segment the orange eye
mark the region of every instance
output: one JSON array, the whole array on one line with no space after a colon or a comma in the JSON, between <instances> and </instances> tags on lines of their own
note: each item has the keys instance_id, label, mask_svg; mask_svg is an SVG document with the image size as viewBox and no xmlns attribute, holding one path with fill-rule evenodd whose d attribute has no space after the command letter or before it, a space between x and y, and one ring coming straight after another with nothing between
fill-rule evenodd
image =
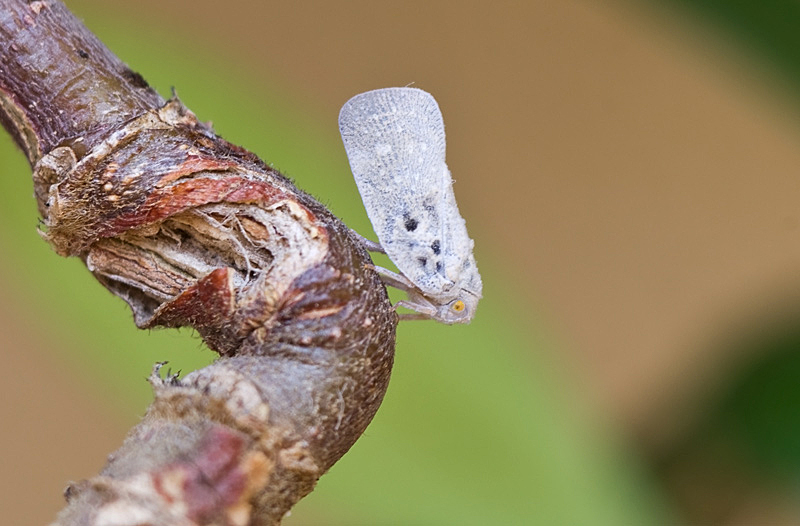
<instances>
[{"instance_id":1,"label":"orange eye","mask_svg":"<svg viewBox=\"0 0 800 526\"><path fill-rule=\"evenodd\" d=\"M463 301L459 300L452 304L452 309L457 312L461 312L465 309L465 305Z\"/></svg>"}]
</instances>

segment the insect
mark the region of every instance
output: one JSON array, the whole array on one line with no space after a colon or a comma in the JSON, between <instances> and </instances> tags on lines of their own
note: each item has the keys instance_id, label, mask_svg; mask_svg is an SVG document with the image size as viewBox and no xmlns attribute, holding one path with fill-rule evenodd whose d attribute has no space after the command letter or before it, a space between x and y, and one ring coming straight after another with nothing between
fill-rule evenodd
<instances>
[{"instance_id":1,"label":"insect","mask_svg":"<svg viewBox=\"0 0 800 526\"><path fill-rule=\"evenodd\" d=\"M401 273L375 266L385 283L406 291L408 298L397 303L417 313L401 315L401 319L433 319L446 324L468 323L473 317L482 292L482 283L473 254L474 241L468 237L465 222L458 210L452 186L453 182L445 161L445 136L442 116L434 97L423 90L405 87L374 90L357 95L345 103L339 114L339 127L350 165L368 216L379 239L379 244L358 236L369 250L385 252Z\"/></svg>"}]
</instances>

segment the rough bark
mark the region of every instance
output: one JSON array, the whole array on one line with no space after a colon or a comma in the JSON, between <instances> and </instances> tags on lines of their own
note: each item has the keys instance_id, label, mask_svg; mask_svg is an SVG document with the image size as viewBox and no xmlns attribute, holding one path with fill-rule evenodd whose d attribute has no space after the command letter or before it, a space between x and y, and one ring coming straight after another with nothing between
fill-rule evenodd
<instances>
[{"instance_id":1,"label":"rough bark","mask_svg":"<svg viewBox=\"0 0 800 526\"><path fill-rule=\"evenodd\" d=\"M0 120L26 155L32 167L38 209L42 217L42 235L60 255L80 257L101 283L130 305L139 328L193 326L221 357L212 365L181 378L151 375L156 400L97 477L71 485L66 492L68 504L57 519L57 525L276 525L295 502L311 491L318 478L352 446L374 415L385 393L392 365L397 317L365 250L337 218L254 155L220 138L175 98L165 102L147 83L103 46L59 1L0 0Z\"/></svg>"}]
</instances>

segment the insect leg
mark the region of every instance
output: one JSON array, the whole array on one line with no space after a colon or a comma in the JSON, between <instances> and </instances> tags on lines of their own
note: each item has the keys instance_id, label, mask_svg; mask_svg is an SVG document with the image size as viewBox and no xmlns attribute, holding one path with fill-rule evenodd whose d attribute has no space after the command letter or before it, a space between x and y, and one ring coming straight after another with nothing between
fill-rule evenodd
<instances>
[{"instance_id":1,"label":"insect leg","mask_svg":"<svg viewBox=\"0 0 800 526\"><path fill-rule=\"evenodd\" d=\"M405 313L399 314L400 320L415 320L438 319L436 306L427 298L423 295L415 285L404 276L379 266L369 265L378 273L384 284L405 291L408 295L407 299L398 301L394 307L403 307L415 311L415 314Z\"/></svg>"},{"instance_id":2,"label":"insect leg","mask_svg":"<svg viewBox=\"0 0 800 526\"><path fill-rule=\"evenodd\" d=\"M359 233L352 229L350 229L351 234L353 234L366 249L371 252L377 252L385 254L387 253L385 251L379 242L376 242L362 236Z\"/></svg>"},{"instance_id":3,"label":"insect leg","mask_svg":"<svg viewBox=\"0 0 800 526\"><path fill-rule=\"evenodd\" d=\"M394 307L403 307L417 312L413 314L407 313L403 313L399 314L400 320L426 320L435 318L436 310L428 305L412 302L414 301L401 300L396 303Z\"/></svg>"},{"instance_id":4,"label":"insect leg","mask_svg":"<svg viewBox=\"0 0 800 526\"><path fill-rule=\"evenodd\" d=\"M379 275L384 284L397 288L404 291L416 291L417 287L404 276L379 266L374 265L370 265Z\"/></svg>"}]
</instances>

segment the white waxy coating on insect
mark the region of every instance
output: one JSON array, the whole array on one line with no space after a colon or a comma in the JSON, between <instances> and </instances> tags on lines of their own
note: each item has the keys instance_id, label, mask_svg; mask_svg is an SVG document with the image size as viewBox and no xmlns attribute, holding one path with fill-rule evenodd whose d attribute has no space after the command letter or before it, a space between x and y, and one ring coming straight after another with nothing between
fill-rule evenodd
<instances>
[{"instance_id":1,"label":"white waxy coating on insect","mask_svg":"<svg viewBox=\"0 0 800 526\"><path fill-rule=\"evenodd\" d=\"M470 322L482 293L482 283L473 254L473 242L467 234L466 225L457 208L450 173L445 162L445 136L442 115L434 98L428 93L415 88L387 88L359 94L351 99L342 107L339 118L339 127L352 171L369 218L383 248L403 276L379 268L387 283L408 291L408 298L398 304L417 311L423 316L449 324Z\"/></svg>"}]
</instances>

